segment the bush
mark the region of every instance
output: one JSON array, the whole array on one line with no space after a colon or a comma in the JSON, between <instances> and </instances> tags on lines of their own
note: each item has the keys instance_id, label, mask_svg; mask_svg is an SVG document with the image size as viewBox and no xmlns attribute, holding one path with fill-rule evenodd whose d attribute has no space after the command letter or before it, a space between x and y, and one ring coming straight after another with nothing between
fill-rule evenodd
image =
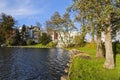
<instances>
[{"instance_id":1,"label":"bush","mask_svg":"<svg viewBox=\"0 0 120 80\"><path fill-rule=\"evenodd\" d=\"M112 43L113 51L115 54L120 54L120 43L118 42L114 42ZM105 43L102 44L102 45L104 53L105 53Z\"/></svg>"},{"instance_id":2,"label":"bush","mask_svg":"<svg viewBox=\"0 0 120 80\"><path fill-rule=\"evenodd\" d=\"M24 46L25 44L26 46L26 41L22 40L21 40L19 44L20 45Z\"/></svg>"},{"instance_id":3,"label":"bush","mask_svg":"<svg viewBox=\"0 0 120 80\"><path fill-rule=\"evenodd\" d=\"M39 37L39 43L43 45L47 45L48 43L52 41L50 36L45 33L42 33L42 36Z\"/></svg>"},{"instance_id":4,"label":"bush","mask_svg":"<svg viewBox=\"0 0 120 80\"><path fill-rule=\"evenodd\" d=\"M117 43L116 46L116 53L119 53L120 55L120 43Z\"/></svg>"},{"instance_id":5,"label":"bush","mask_svg":"<svg viewBox=\"0 0 120 80\"><path fill-rule=\"evenodd\" d=\"M85 46L85 47L90 48L96 48L97 46L97 44L95 43L87 43Z\"/></svg>"},{"instance_id":6,"label":"bush","mask_svg":"<svg viewBox=\"0 0 120 80\"><path fill-rule=\"evenodd\" d=\"M35 42L30 39L29 39L26 41L27 45L33 45L34 43Z\"/></svg>"},{"instance_id":7,"label":"bush","mask_svg":"<svg viewBox=\"0 0 120 80\"><path fill-rule=\"evenodd\" d=\"M57 43L50 42L46 45L49 47L56 47Z\"/></svg>"},{"instance_id":8,"label":"bush","mask_svg":"<svg viewBox=\"0 0 120 80\"><path fill-rule=\"evenodd\" d=\"M74 39L75 47L84 47L85 45L84 37L81 35L77 35L77 37L76 35Z\"/></svg>"},{"instance_id":9,"label":"bush","mask_svg":"<svg viewBox=\"0 0 120 80\"><path fill-rule=\"evenodd\" d=\"M118 42L114 42L113 45L113 50L115 54L119 53L120 55L120 43Z\"/></svg>"},{"instance_id":10,"label":"bush","mask_svg":"<svg viewBox=\"0 0 120 80\"><path fill-rule=\"evenodd\" d=\"M16 44L16 41L13 39L8 39L6 42L7 45L12 46Z\"/></svg>"},{"instance_id":11,"label":"bush","mask_svg":"<svg viewBox=\"0 0 120 80\"><path fill-rule=\"evenodd\" d=\"M75 46L75 44L74 44L68 44L68 46L66 47L71 48Z\"/></svg>"}]
</instances>

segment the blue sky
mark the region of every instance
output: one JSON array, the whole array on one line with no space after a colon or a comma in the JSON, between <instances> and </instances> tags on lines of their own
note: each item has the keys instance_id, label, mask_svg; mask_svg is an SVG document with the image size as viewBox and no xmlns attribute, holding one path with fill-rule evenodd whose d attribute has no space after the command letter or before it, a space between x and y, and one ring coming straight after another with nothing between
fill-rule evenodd
<instances>
[{"instance_id":1,"label":"blue sky","mask_svg":"<svg viewBox=\"0 0 120 80\"><path fill-rule=\"evenodd\" d=\"M5 13L13 16L15 19L16 20L18 21L17 25L23 25L21 24L32 25L36 25L36 22L39 22L44 26L45 21L50 19L50 17L55 13L53 12L58 11L61 15L64 14L65 11L67 7L71 5L72 4L72 0L0 0L0 13Z\"/></svg>"}]
</instances>

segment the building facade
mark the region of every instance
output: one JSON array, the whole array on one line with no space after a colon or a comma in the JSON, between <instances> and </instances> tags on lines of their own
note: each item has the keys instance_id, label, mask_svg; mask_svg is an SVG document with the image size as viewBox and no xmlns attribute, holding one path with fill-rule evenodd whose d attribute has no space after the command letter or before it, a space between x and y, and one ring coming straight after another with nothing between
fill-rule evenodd
<instances>
[{"instance_id":1,"label":"building facade","mask_svg":"<svg viewBox=\"0 0 120 80\"><path fill-rule=\"evenodd\" d=\"M38 39L41 34L40 32L41 32L39 27L35 26L30 26L32 27L26 27L24 32L23 30L22 32L23 27L19 27L18 29L22 39L25 40L31 39L32 40L36 43L38 43Z\"/></svg>"}]
</instances>

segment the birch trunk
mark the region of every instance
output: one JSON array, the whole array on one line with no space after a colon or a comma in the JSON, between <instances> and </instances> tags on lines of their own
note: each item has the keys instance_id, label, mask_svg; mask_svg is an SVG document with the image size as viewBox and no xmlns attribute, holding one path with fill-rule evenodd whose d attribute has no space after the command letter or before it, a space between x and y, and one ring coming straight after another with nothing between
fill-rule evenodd
<instances>
[{"instance_id":1,"label":"birch trunk","mask_svg":"<svg viewBox=\"0 0 120 80\"><path fill-rule=\"evenodd\" d=\"M103 56L103 54L102 43L101 36L101 32L98 32L97 35L97 46L96 57L98 58L102 58Z\"/></svg>"},{"instance_id":2,"label":"birch trunk","mask_svg":"<svg viewBox=\"0 0 120 80\"><path fill-rule=\"evenodd\" d=\"M111 32L112 28L111 30L111 25L109 24L111 24L110 20L111 18L110 14L107 19L108 23L107 21L108 27L106 28L105 35L105 46L106 54L105 55L106 59L104 65L105 68L110 69L114 69L115 65L114 62L114 58L112 44L112 37Z\"/></svg>"}]
</instances>

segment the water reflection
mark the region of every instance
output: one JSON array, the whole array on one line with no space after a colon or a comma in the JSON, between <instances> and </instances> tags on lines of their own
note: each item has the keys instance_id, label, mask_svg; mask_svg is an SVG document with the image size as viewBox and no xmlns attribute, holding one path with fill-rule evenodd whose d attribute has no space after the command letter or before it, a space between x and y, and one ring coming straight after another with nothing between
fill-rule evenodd
<instances>
[{"instance_id":1,"label":"water reflection","mask_svg":"<svg viewBox=\"0 0 120 80\"><path fill-rule=\"evenodd\" d=\"M16 48L0 48L0 80L59 80L61 75L65 74L64 73L64 69L67 62L69 58L68 57L67 51L66 51L62 49L57 48L55 49L32 49Z\"/></svg>"}]
</instances>

